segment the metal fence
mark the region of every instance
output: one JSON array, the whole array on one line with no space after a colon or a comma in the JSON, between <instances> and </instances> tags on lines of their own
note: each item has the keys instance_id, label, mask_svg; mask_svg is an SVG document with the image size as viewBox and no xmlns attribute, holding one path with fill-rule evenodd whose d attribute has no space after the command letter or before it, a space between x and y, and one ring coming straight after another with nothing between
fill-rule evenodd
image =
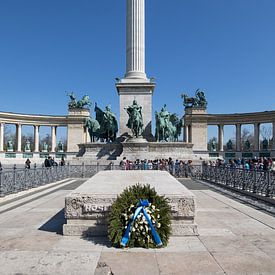
<instances>
[{"instance_id":1,"label":"metal fence","mask_svg":"<svg viewBox=\"0 0 275 275\"><path fill-rule=\"evenodd\" d=\"M87 178L91 177L100 171L107 170L156 170L167 171L175 177L180 177L195 176L194 169L186 164L182 165L171 165L153 164L151 167L144 164L132 164L127 167L125 166L115 165L111 163L107 165L101 165L97 164L93 165L87 165L83 163L78 165L55 166L48 168L35 166L31 169L23 168L17 168L16 165L11 169L0 170L0 197L26 190L58 181L69 178Z\"/></svg>"},{"instance_id":2,"label":"metal fence","mask_svg":"<svg viewBox=\"0 0 275 275\"><path fill-rule=\"evenodd\" d=\"M275 196L275 173L271 171L265 171L251 170L241 169L235 168L223 167L201 166L201 173L197 172L194 176L200 179L210 181L215 183L233 188L236 190L240 190L248 193L274 198Z\"/></svg>"},{"instance_id":3,"label":"metal fence","mask_svg":"<svg viewBox=\"0 0 275 275\"><path fill-rule=\"evenodd\" d=\"M77 165L69 165L64 166L53 166L49 168L42 167L38 167L35 165L32 169L22 168L17 169L14 165L13 169L3 170L0 171L0 197L10 194L15 193L26 190L36 187L41 186L68 178L86 178L91 177L99 171L104 170L110 170L112 165L87 165L83 164Z\"/></svg>"},{"instance_id":4,"label":"metal fence","mask_svg":"<svg viewBox=\"0 0 275 275\"><path fill-rule=\"evenodd\" d=\"M253 171L241 169L225 167L219 167L184 164L176 165L178 164L154 164L150 165L142 164L132 164L128 166L115 165L111 163L108 165L85 165L84 163L78 165L54 166L50 168L40 167L39 168L35 166L30 169L17 169L15 165L13 169L0 171L0 197L10 194L51 183L68 178L87 178L91 177L100 171L107 170L157 170L166 171L177 178L190 177L213 182L222 186L225 186L253 194L274 198L275 196L275 173L268 171Z\"/></svg>"}]
</instances>

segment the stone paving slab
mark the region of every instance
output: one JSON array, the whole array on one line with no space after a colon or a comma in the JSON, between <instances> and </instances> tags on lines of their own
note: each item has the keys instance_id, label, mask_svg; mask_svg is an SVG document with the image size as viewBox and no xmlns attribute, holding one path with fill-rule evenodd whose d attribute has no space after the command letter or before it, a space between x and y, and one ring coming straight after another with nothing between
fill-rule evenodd
<instances>
[{"instance_id":1,"label":"stone paving slab","mask_svg":"<svg viewBox=\"0 0 275 275\"><path fill-rule=\"evenodd\" d=\"M150 274L235 274L275 274L275 231L274 227L275 221L274 217L258 211L215 192L204 188L200 191L197 185L195 192L198 206L196 220L200 236L172 237L167 247L162 249L154 249L148 250L139 248L131 249L113 249L106 237L85 239L77 236L63 236L61 230L64 223L64 198L72 190L58 190L37 200L33 200L21 206L0 215L0 274L94 274L98 275L111 269L114 274ZM101 262L106 269L95 268Z\"/></svg>"}]
</instances>

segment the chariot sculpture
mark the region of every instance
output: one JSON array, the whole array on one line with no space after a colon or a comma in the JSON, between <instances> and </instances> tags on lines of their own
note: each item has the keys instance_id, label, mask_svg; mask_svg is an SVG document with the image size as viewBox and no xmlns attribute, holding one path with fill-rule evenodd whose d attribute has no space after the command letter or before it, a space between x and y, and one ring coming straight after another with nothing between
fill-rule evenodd
<instances>
[{"instance_id":1,"label":"chariot sculpture","mask_svg":"<svg viewBox=\"0 0 275 275\"><path fill-rule=\"evenodd\" d=\"M195 97L188 97L188 95L186 94L182 94L181 96L183 100L183 104L185 108L191 107L194 108L199 108L206 109L207 107L207 101L204 92L199 89L197 89L195 93Z\"/></svg>"},{"instance_id":2,"label":"chariot sculpture","mask_svg":"<svg viewBox=\"0 0 275 275\"><path fill-rule=\"evenodd\" d=\"M78 108L83 109L81 108L90 107L92 106L92 104L88 95L84 95L81 100L77 100L77 99L74 93L72 92L71 92L67 94L69 96L70 100L68 103L68 105L69 109Z\"/></svg>"}]
</instances>

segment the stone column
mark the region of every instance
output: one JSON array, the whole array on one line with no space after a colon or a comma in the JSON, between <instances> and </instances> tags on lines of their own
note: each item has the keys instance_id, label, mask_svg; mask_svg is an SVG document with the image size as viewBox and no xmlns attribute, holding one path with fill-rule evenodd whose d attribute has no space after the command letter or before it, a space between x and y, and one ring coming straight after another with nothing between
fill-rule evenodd
<instances>
[{"instance_id":1,"label":"stone column","mask_svg":"<svg viewBox=\"0 0 275 275\"><path fill-rule=\"evenodd\" d=\"M241 151L241 124L236 124L236 151Z\"/></svg>"},{"instance_id":2,"label":"stone column","mask_svg":"<svg viewBox=\"0 0 275 275\"><path fill-rule=\"evenodd\" d=\"M189 143L189 134L188 127L190 126L186 125L185 128L184 134L185 142L188 143Z\"/></svg>"},{"instance_id":3,"label":"stone column","mask_svg":"<svg viewBox=\"0 0 275 275\"><path fill-rule=\"evenodd\" d=\"M22 151L22 147L21 149L22 145L22 126L21 124L17 124L16 126L16 130L17 144L17 151L20 152Z\"/></svg>"},{"instance_id":4,"label":"stone column","mask_svg":"<svg viewBox=\"0 0 275 275\"><path fill-rule=\"evenodd\" d=\"M145 72L145 18L144 14L145 10L144 5L144 0L127 0L126 36L126 71L125 78L130 78L147 79Z\"/></svg>"},{"instance_id":5,"label":"stone column","mask_svg":"<svg viewBox=\"0 0 275 275\"><path fill-rule=\"evenodd\" d=\"M57 126L52 126L51 129L51 152L53 152L54 154L56 147L56 134Z\"/></svg>"},{"instance_id":6,"label":"stone column","mask_svg":"<svg viewBox=\"0 0 275 275\"><path fill-rule=\"evenodd\" d=\"M191 125L188 125L188 134L187 139L188 137L188 142L191 143L193 142L193 133L192 132L193 130Z\"/></svg>"},{"instance_id":7,"label":"stone column","mask_svg":"<svg viewBox=\"0 0 275 275\"><path fill-rule=\"evenodd\" d=\"M218 149L219 151L223 151L224 134L224 125L218 125Z\"/></svg>"},{"instance_id":8,"label":"stone column","mask_svg":"<svg viewBox=\"0 0 275 275\"><path fill-rule=\"evenodd\" d=\"M87 127L85 127L85 143L91 142L89 132L89 128Z\"/></svg>"},{"instance_id":9,"label":"stone column","mask_svg":"<svg viewBox=\"0 0 275 275\"><path fill-rule=\"evenodd\" d=\"M275 150L275 120L272 124L273 130L273 136L272 134L273 139L272 150Z\"/></svg>"},{"instance_id":10,"label":"stone column","mask_svg":"<svg viewBox=\"0 0 275 275\"><path fill-rule=\"evenodd\" d=\"M41 126L35 125L34 126L34 135L35 143L35 147L34 151L37 152L39 152L39 127Z\"/></svg>"},{"instance_id":11,"label":"stone column","mask_svg":"<svg viewBox=\"0 0 275 275\"><path fill-rule=\"evenodd\" d=\"M4 151L4 128L5 124L3 123L1 123L0 126L0 151Z\"/></svg>"},{"instance_id":12,"label":"stone column","mask_svg":"<svg viewBox=\"0 0 275 275\"><path fill-rule=\"evenodd\" d=\"M260 125L259 123L255 123L254 126L254 150L256 151L260 150L260 141L259 143L260 137L259 139L260 133Z\"/></svg>"}]
</instances>

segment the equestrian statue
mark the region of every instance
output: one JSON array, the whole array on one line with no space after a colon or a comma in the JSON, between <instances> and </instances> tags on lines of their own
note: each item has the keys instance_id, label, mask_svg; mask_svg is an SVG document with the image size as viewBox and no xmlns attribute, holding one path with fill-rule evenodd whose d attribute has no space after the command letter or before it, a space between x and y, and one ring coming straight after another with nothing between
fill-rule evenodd
<instances>
[{"instance_id":1,"label":"equestrian statue","mask_svg":"<svg viewBox=\"0 0 275 275\"><path fill-rule=\"evenodd\" d=\"M173 142L178 141L178 138L181 134L182 122L175 113L173 114L167 111L166 107L166 103L159 113L155 111L156 127L155 137L157 141L168 142Z\"/></svg>"},{"instance_id":2,"label":"equestrian statue","mask_svg":"<svg viewBox=\"0 0 275 275\"><path fill-rule=\"evenodd\" d=\"M142 108L143 107L139 106L136 100L133 100L133 104L124 108L129 116L128 122L127 122L126 126L131 129L132 133L135 138L141 137L143 130L143 125Z\"/></svg>"},{"instance_id":3,"label":"equestrian statue","mask_svg":"<svg viewBox=\"0 0 275 275\"><path fill-rule=\"evenodd\" d=\"M109 106L105 106L105 111L103 111L98 107L96 103L95 102L95 107L96 119L94 119L90 117L86 119L85 126L88 127L91 140L91 142L99 141L104 142L111 142L115 141L117 132L118 132L118 125L117 120L114 113L111 111L111 107Z\"/></svg>"}]
</instances>

